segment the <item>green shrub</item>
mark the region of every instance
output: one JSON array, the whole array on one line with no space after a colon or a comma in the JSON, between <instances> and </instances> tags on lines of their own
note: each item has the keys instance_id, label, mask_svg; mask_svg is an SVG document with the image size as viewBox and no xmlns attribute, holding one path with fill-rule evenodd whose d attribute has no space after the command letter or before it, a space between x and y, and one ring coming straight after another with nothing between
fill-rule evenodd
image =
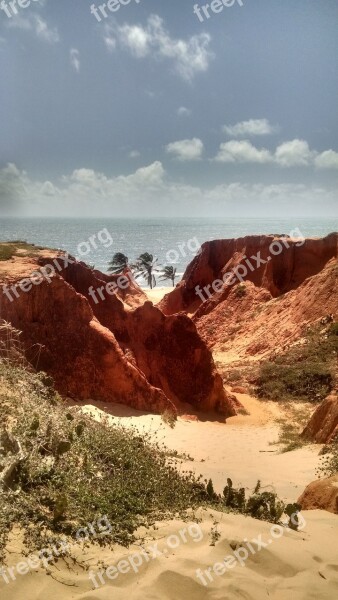
<instances>
[{"instance_id":1,"label":"green shrub","mask_svg":"<svg viewBox=\"0 0 338 600\"><path fill-rule=\"evenodd\" d=\"M338 322L336 322L332 324L329 330L329 335L332 336L338 336Z\"/></svg>"},{"instance_id":2,"label":"green shrub","mask_svg":"<svg viewBox=\"0 0 338 600\"><path fill-rule=\"evenodd\" d=\"M241 298L245 296L246 294L246 288L244 284L240 284L236 289L235 293L236 297Z\"/></svg>"},{"instance_id":3,"label":"green shrub","mask_svg":"<svg viewBox=\"0 0 338 600\"><path fill-rule=\"evenodd\" d=\"M0 261L6 261L12 258L15 253L15 248L11 245L4 244L0 244Z\"/></svg>"},{"instance_id":4,"label":"green shrub","mask_svg":"<svg viewBox=\"0 0 338 600\"><path fill-rule=\"evenodd\" d=\"M285 365L281 360L277 360L273 363L267 363L262 365L258 381L258 396L273 400L296 398L314 401L320 401L326 397L333 388L334 380L332 370L328 367L320 363L312 362L301 363L292 365Z\"/></svg>"},{"instance_id":5,"label":"green shrub","mask_svg":"<svg viewBox=\"0 0 338 600\"><path fill-rule=\"evenodd\" d=\"M181 513L208 500L205 484L191 472L179 473L176 467L177 461L167 456L165 447L150 438L150 434L140 434L138 430L110 424L105 420L98 422L83 414L76 408L68 408L51 387L45 387L43 374L36 375L16 366L0 361L0 437L10 438L13 445L21 448L22 456L10 478L5 481L1 479L1 475L13 459L12 453L0 453L0 554L3 549L10 530L15 524L21 524L25 530L27 546L31 549L44 547L44 531L49 531L58 538L61 534L74 535L78 529L105 514L114 528L108 542L116 542L127 545L133 540L133 533L140 524L146 525L171 515Z\"/></svg>"},{"instance_id":6,"label":"green shrub","mask_svg":"<svg viewBox=\"0 0 338 600\"><path fill-rule=\"evenodd\" d=\"M320 466L318 470L318 475L322 477L322 476L329 477L338 473L338 435L332 443L326 447L327 453L321 458L321 462Z\"/></svg>"},{"instance_id":7,"label":"green shrub","mask_svg":"<svg viewBox=\"0 0 338 600\"><path fill-rule=\"evenodd\" d=\"M309 332L304 345L294 347L284 354L272 360L261 364L256 382L258 397L274 400L289 400L296 399L318 402L324 399L335 386L335 373L338 349L337 323L333 323L322 335L316 328Z\"/></svg>"}]
</instances>

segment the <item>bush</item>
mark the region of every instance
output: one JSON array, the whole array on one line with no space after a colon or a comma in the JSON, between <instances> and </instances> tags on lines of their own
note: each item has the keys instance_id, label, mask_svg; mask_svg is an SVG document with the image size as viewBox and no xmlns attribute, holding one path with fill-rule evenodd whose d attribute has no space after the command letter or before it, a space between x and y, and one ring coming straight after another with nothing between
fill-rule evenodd
<instances>
[{"instance_id":1,"label":"bush","mask_svg":"<svg viewBox=\"0 0 338 600\"><path fill-rule=\"evenodd\" d=\"M58 538L61 534L74 535L79 528L105 514L114 528L108 542L128 545L133 539L133 533L140 524L146 525L196 506L207 500L206 486L191 472L179 473L176 467L177 461L168 457L164 447L150 439L150 434L141 434L136 430L108 424L107 420L98 423L75 408L68 408L52 387L46 387L43 374L37 375L0 360L0 553L14 524L19 524L24 528L27 547L31 549L44 547L44 532L49 531Z\"/></svg>"},{"instance_id":2,"label":"bush","mask_svg":"<svg viewBox=\"0 0 338 600\"><path fill-rule=\"evenodd\" d=\"M338 349L337 323L333 323L323 334L315 328L308 333L305 345L294 347L283 355L261 364L258 377L256 381L258 397L274 400L290 400L295 399L318 402L324 399L332 390L335 384L335 372Z\"/></svg>"},{"instance_id":3,"label":"bush","mask_svg":"<svg viewBox=\"0 0 338 600\"><path fill-rule=\"evenodd\" d=\"M322 457L320 466L318 471L319 476L323 476L328 477L338 474L338 435L333 442L327 448L328 454Z\"/></svg>"},{"instance_id":4,"label":"bush","mask_svg":"<svg viewBox=\"0 0 338 600\"><path fill-rule=\"evenodd\" d=\"M236 297L241 298L245 296L246 294L246 288L244 284L240 284L236 289L235 293Z\"/></svg>"},{"instance_id":5,"label":"bush","mask_svg":"<svg viewBox=\"0 0 338 600\"><path fill-rule=\"evenodd\" d=\"M332 324L329 330L329 335L332 336L338 336L338 322L336 322Z\"/></svg>"},{"instance_id":6,"label":"bush","mask_svg":"<svg viewBox=\"0 0 338 600\"><path fill-rule=\"evenodd\" d=\"M291 365L287 365L283 364L282 360L277 360L273 363L267 363L262 365L257 383L258 383L258 396L273 400L297 398L303 400L320 401L326 397L333 388L334 380L331 369L320 363L310 362Z\"/></svg>"},{"instance_id":7,"label":"bush","mask_svg":"<svg viewBox=\"0 0 338 600\"><path fill-rule=\"evenodd\" d=\"M0 244L0 261L6 261L12 258L15 253L15 250L14 246L5 244Z\"/></svg>"},{"instance_id":8,"label":"bush","mask_svg":"<svg viewBox=\"0 0 338 600\"><path fill-rule=\"evenodd\" d=\"M291 504L285 505L277 496L274 492L261 491L261 482L258 481L252 495L247 500L244 488L237 489L233 488L232 480L228 477L227 484L223 491L224 503L226 507L231 508L243 514L249 515L253 518L264 520L274 523L279 523L284 513L289 516L289 521L288 526L296 530L298 527L298 519L297 514L301 511L301 506L297 504Z\"/></svg>"}]
</instances>

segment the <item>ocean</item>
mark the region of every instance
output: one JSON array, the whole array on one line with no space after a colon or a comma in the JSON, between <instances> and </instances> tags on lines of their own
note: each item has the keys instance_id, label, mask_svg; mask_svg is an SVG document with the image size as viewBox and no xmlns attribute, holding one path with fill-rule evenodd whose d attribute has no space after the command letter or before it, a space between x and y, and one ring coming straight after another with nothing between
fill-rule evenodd
<instances>
[{"instance_id":1,"label":"ocean","mask_svg":"<svg viewBox=\"0 0 338 600\"><path fill-rule=\"evenodd\" d=\"M143 252L148 252L158 258L158 263L162 266L169 264L176 266L179 281L187 265L192 259L198 246L208 240L240 237L251 234L288 234L297 227L304 236L324 236L331 232L338 230L338 219L246 219L204 219L199 218L185 219L95 219L19 219L5 218L0 221L0 241L22 240L42 246L66 250L71 254L102 271L107 272L109 261L115 252L122 252L128 256L131 262ZM102 230L108 230L110 236L100 235L107 242L102 244L96 236ZM158 281L158 285L171 286L170 282ZM89 242L90 237L96 235L94 242Z\"/></svg>"}]
</instances>

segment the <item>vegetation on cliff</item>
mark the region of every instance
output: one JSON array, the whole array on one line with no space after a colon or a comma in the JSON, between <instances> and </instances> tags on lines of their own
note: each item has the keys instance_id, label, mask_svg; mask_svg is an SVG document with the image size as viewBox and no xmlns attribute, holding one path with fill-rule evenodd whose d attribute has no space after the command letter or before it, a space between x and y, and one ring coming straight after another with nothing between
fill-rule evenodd
<instances>
[{"instance_id":1,"label":"vegetation on cliff","mask_svg":"<svg viewBox=\"0 0 338 600\"><path fill-rule=\"evenodd\" d=\"M329 394L334 387L337 375L338 337L338 323L332 323L328 325L318 325L311 328L307 333L303 344L295 345L282 355L261 364L257 382L257 392L259 397L274 400L303 400L313 402L320 402Z\"/></svg>"}]
</instances>

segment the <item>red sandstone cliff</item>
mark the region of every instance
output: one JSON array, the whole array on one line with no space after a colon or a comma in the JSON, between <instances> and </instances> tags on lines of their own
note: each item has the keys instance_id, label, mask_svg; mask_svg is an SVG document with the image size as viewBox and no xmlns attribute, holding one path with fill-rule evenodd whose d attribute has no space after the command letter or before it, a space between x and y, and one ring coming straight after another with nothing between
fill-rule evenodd
<instances>
[{"instance_id":1,"label":"red sandstone cliff","mask_svg":"<svg viewBox=\"0 0 338 600\"><path fill-rule=\"evenodd\" d=\"M331 258L338 258L338 233L333 233L324 238L302 240L270 235L252 236L237 239L219 240L204 243L199 253L188 266L181 281L174 290L165 296L158 306L166 314L174 314L181 311L193 313L201 306L198 316L210 311L228 296L233 286L226 286L219 292L215 292L210 285L216 280L222 280L224 275L240 265L244 266L248 270L243 280L252 282L256 287L263 288L269 292L272 297L277 297L296 288L308 278L320 272ZM203 303L196 293L195 288L198 284L202 288L208 285L212 298ZM274 256L280 241L282 251ZM256 256L259 252L259 260L250 258ZM245 263L248 258L252 268ZM203 295L208 298L207 294Z\"/></svg>"},{"instance_id":2,"label":"red sandstone cliff","mask_svg":"<svg viewBox=\"0 0 338 600\"><path fill-rule=\"evenodd\" d=\"M43 281L26 292L20 291L19 296L12 301L0 291L0 317L22 331L27 356L34 366L52 375L59 391L76 398L121 402L145 410L160 411L174 405L180 409L186 402L200 410L216 410L227 416L234 415L236 411L236 400L224 391L220 376L217 372L210 351L198 334L195 326L189 318L182 316L166 317L149 302L135 310L127 309L125 304L131 304L127 289L124 295L124 303L115 295L105 294L105 300L96 303L88 293L90 286L96 289L112 279L75 261L50 277L50 283ZM16 257L8 264L2 263L0 271L5 272L1 279L8 285L17 285L22 278L51 262L51 257L64 255L40 251L35 258ZM132 296L137 297L137 286L133 287Z\"/></svg>"},{"instance_id":3,"label":"red sandstone cliff","mask_svg":"<svg viewBox=\"0 0 338 600\"><path fill-rule=\"evenodd\" d=\"M222 361L231 362L251 356L258 358L283 351L302 336L307 327L330 313L338 318L338 234L332 234L323 239L307 239L301 246L297 240L286 239L289 249L285 247L279 256L269 255L269 248L272 242L278 242L279 238L271 236L253 236L236 240L220 240L203 244L201 252L188 267L181 283L158 304L166 315L181 311L193 312L192 319L196 324L198 331L209 347L222 352ZM202 303L196 295L195 286L205 287L238 265L245 264L245 257L257 256L266 262L253 271L249 270L242 283L238 281L218 292L213 292L211 298Z\"/></svg>"}]
</instances>

